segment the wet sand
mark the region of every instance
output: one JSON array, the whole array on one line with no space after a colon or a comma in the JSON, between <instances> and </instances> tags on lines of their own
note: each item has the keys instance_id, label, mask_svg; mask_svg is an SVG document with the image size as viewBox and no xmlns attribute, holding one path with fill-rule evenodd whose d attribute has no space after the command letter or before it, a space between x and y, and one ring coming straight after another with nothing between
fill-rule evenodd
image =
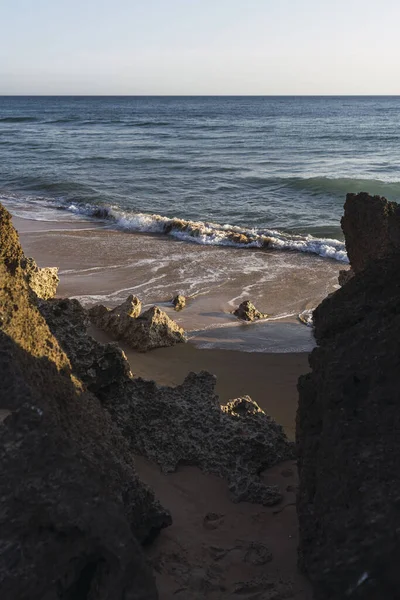
<instances>
[{"instance_id":1,"label":"wet sand","mask_svg":"<svg viewBox=\"0 0 400 600\"><path fill-rule=\"evenodd\" d=\"M297 252L289 252L207 246L184 242L158 235L124 233L94 222L58 222L55 227L50 222L32 222L15 219L26 254L34 256L40 266L57 265L60 269L59 295L78 298L85 306L100 302L112 307L125 300L130 293L139 296L145 307L156 303L181 325L189 334L193 342L202 347L232 348L249 351L276 352L310 351L313 346L311 331L298 323L297 315L302 311L313 307L337 286L337 277L341 263ZM251 299L262 312L269 313L268 321L251 324L240 323L232 313L243 299ZM185 311L177 313L173 310L170 300L178 291L189 298Z\"/></svg>"},{"instance_id":2,"label":"wet sand","mask_svg":"<svg viewBox=\"0 0 400 600\"><path fill-rule=\"evenodd\" d=\"M263 475L270 484L276 483L284 493L283 503L271 508L245 503L233 504L229 499L226 481L207 475L193 467L182 467L175 474L161 475L159 468L142 457L136 457L138 473L154 490L158 498L172 513L173 525L162 533L155 542L145 549L154 568L162 600L181 598L187 600L228 600L235 597L256 600L276 600L287 598L298 600L312 600L309 584L297 570L297 520L294 502L297 482L296 464L292 461L270 469ZM293 439L297 396L296 384L299 375L308 371L308 355L303 352L266 353L219 349L201 349L190 342L171 348L160 349L144 354L134 352L121 343L135 375L154 380L163 385L178 385L190 371L208 370L217 376L216 389L222 403L244 394L250 395L259 405L284 426L289 436ZM131 288L121 282L121 268L108 269L114 258L104 253L105 246L112 253L113 244L103 244L107 236L119 235L89 223L61 224L40 223L14 219L26 254L34 256L40 266L58 265L61 269L60 295L99 295L118 289L124 300ZM92 327L92 335L101 341L108 341L110 337ZM134 267L128 267L124 277L140 277ZM102 251L96 255L92 247L103 239ZM227 335L227 343L235 343L235 337ZM295 325L299 331L308 331L306 327ZM130 256L133 266L136 257Z\"/></svg>"}]
</instances>

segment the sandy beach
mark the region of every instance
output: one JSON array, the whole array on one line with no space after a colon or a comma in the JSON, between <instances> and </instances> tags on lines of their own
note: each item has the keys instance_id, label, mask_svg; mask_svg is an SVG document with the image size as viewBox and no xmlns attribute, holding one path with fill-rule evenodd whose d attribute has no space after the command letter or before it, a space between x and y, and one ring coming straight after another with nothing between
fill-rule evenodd
<instances>
[{"instance_id":1,"label":"sandy beach","mask_svg":"<svg viewBox=\"0 0 400 600\"><path fill-rule=\"evenodd\" d=\"M246 503L233 504L229 498L226 481L203 473L195 467L183 467L168 476L161 474L158 467L141 457L136 457L138 473L154 490L161 502L171 510L174 523L146 551L154 567L162 600L177 598L190 598L195 589L197 597L214 599L236 597L272 599L287 598L306 600L311 598L308 583L297 571L297 519L294 505L297 481L296 465L294 461L284 463L267 471L263 476L269 483L278 485L284 494L283 501L275 507L268 508ZM179 385L190 371L208 370L217 376L216 389L222 403L247 393L269 414L284 427L288 436L294 439L297 398L297 378L308 370L308 354L304 352L288 352L290 331L285 329L285 324L274 324L285 343L285 352L248 352L235 350L235 335L226 336L228 349L200 347L191 340L185 345L158 349L145 354L132 351L124 343L120 344L127 356L135 376L155 380L159 385ZM85 276L84 269L90 269L104 258L83 252L77 244L84 246L100 235L110 234L92 223L50 223L14 218L25 253L34 256L40 266L58 265L61 269L59 295L96 295L100 279L91 271ZM121 271L116 269L103 269L102 274L102 289L121 288ZM304 343L306 348L312 347L311 329L292 323L287 323L304 337L297 343ZM101 342L113 341L107 334L91 326L91 334ZM169 308L169 315L181 317L185 312L175 313Z\"/></svg>"},{"instance_id":2,"label":"sandy beach","mask_svg":"<svg viewBox=\"0 0 400 600\"><path fill-rule=\"evenodd\" d=\"M262 353L309 352L313 346L312 332L305 326L299 326L298 313L314 307L329 293L338 287L337 278L341 263L302 253L210 246L178 241L165 236L124 232L94 221L64 220L53 228L53 222L37 222L30 228L31 221L18 218L15 222L27 255L34 256L39 266L57 265L60 270L60 283L58 293L62 296L75 297L85 306L102 303L112 307L124 301L129 294L138 295L145 308L157 304L186 331L191 341L199 347L243 350ZM260 311L268 314L268 320L251 324L240 322L232 313L242 301L250 298ZM178 313L174 311L170 301L178 292L189 298L185 310Z\"/></svg>"},{"instance_id":3,"label":"sandy beach","mask_svg":"<svg viewBox=\"0 0 400 600\"><path fill-rule=\"evenodd\" d=\"M289 436L293 439L297 396L296 386L299 375L308 371L308 352L313 346L312 330L292 320L251 324L241 323L221 306L219 313L208 318L211 310L200 311L196 302L190 302L185 311L175 312L170 302L157 303L185 329L196 319L196 325L200 324L199 319L206 323L205 328L189 333L189 342L184 345L157 349L144 354L132 351L125 343L119 343L130 361L132 372L137 376L153 380L162 385L179 385L189 372L207 370L217 376L216 390L222 403L245 394L249 395L269 414L284 426ZM125 267L107 268L111 252L116 252L112 240L118 235L118 243L137 243L138 236L105 230L102 226L92 222L41 222L13 217L14 222L19 232L23 248L27 255L33 256L40 266L60 266L59 296L86 298L98 298L102 303L105 290L121 290L118 299L110 298L106 305L112 306L132 292L130 288L123 290L129 280L140 289L140 277L146 278L145 268L133 274L134 256L130 255L131 267L127 274ZM113 341L107 334L92 327L92 335L101 342ZM104 246L108 251L99 255L93 247L100 237L105 238ZM225 326L207 329L207 321L226 319ZM174 283L166 281L167 291L160 293L164 299L174 292ZM199 303L215 300L201 295ZM268 345L270 352L262 351L263 344ZM298 351L291 352L291 346Z\"/></svg>"}]
</instances>

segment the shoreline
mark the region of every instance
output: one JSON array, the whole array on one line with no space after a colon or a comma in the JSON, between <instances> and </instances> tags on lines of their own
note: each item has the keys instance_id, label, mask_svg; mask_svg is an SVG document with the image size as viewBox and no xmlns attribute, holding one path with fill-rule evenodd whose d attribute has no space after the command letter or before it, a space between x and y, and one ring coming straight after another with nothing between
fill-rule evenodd
<instances>
[{"instance_id":1,"label":"shoreline","mask_svg":"<svg viewBox=\"0 0 400 600\"><path fill-rule=\"evenodd\" d=\"M156 464L141 456L134 456L138 476L155 491L156 496L171 512L173 523L143 550L153 568L161 600L191 596L217 600L238 594L245 598L254 598L268 590L276 597L311 600L310 584L297 568L298 525L295 505L298 480L295 460L286 461L264 471L261 476L266 485L277 485L284 496L278 505L270 507L245 502L233 503L229 497L227 481L192 466L181 466L173 473L164 475ZM222 404L247 394L268 414L282 425L289 439L294 440L298 376L308 371L308 352L246 352L237 349L201 348L190 342L141 354L131 350L122 342L117 343L126 354L134 375L153 381L160 385L178 386L191 371L206 370L216 375L216 391ZM56 257L60 255L60 246L48 245L47 240L70 235L71 229L62 227L51 230L36 225L33 232L28 223L23 224L14 218L24 251L35 258L40 266L57 265ZM101 342L114 341L106 333L91 326L88 333ZM72 253L63 257L63 271L67 270L70 261L79 265L82 255ZM88 235L98 232L100 228L88 228L81 225L73 231ZM61 281L58 296L67 296L65 281ZM310 329L299 324L283 324L310 333ZM40 243L41 253L35 252L33 246ZM244 325L244 330L249 331L256 328ZM276 329L282 328L281 324L273 324ZM79 277L72 285L79 286ZM171 316L180 315L171 310Z\"/></svg>"},{"instance_id":2,"label":"shoreline","mask_svg":"<svg viewBox=\"0 0 400 600\"><path fill-rule=\"evenodd\" d=\"M321 258L299 253L254 251L219 247L201 246L158 236L130 233L113 230L102 224L85 221L41 222L12 217L26 253L34 257L39 266L58 266L60 278L59 295L78 299L85 306L101 303L113 307L124 301L129 294L138 295L145 308L157 304L186 331L190 342L201 348L214 348L266 353L310 352L314 346L312 329L299 322L298 314L315 306L337 286L337 275L340 265ZM268 313L268 319L252 323L241 322L231 313L245 299L251 299L260 311ZM186 308L180 312L174 311L170 301L178 292L189 298Z\"/></svg>"},{"instance_id":3,"label":"shoreline","mask_svg":"<svg viewBox=\"0 0 400 600\"><path fill-rule=\"evenodd\" d=\"M189 372L209 371L217 376L216 391L222 404L232 399L244 395L249 395L254 400L283 427L290 438L294 439L297 398L297 378L309 370L308 353L313 347L312 330L303 324L290 322L262 322L250 324L240 322L229 314L223 314L218 316L223 321L221 326L189 333L187 343L165 348L156 349L146 353L135 352L122 342L117 342L127 356L134 374L145 379L154 380L160 385L175 386L180 385ZM40 266L58 265L57 258L62 258L59 287L57 296L76 297L81 278L72 273L82 262L86 263L92 259L73 250L71 255L63 255L57 247L46 242L54 243L54 236L60 240L64 232L67 237L72 233L76 243L75 233L87 235L101 233L105 228L98 224L75 222L61 223L41 222L13 217L13 221L19 233L22 246L27 255L32 255ZM189 308L177 313L169 303L158 302L159 306L180 324ZM108 287L120 281L120 273L113 277L117 269L107 270L106 266L101 271L103 277L107 276ZM115 341L106 333L91 325L90 332L98 341L105 342ZM87 290L92 284L93 270L83 279ZM266 339L272 351L263 350L262 340ZM79 237L78 242L86 239ZM125 291L124 300L129 292ZM200 302L207 301L200 297Z\"/></svg>"},{"instance_id":4,"label":"shoreline","mask_svg":"<svg viewBox=\"0 0 400 600\"><path fill-rule=\"evenodd\" d=\"M189 342L166 348L159 348L146 353L135 352L122 342L118 343L127 356L134 374L145 379L154 380L160 385L175 386L180 385L189 372L209 371L217 376L216 391L222 403L243 395L249 395L254 400L283 427L290 438L294 439L297 398L296 386L298 377L309 370L307 353L313 348L312 329L299 323L283 322L261 322L252 324L242 323L230 315L222 313L219 317L223 322L222 326L189 333ZM58 296L76 296L83 278L67 272L91 263L91 256L83 256L73 248L71 255L64 254L54 244L54 239L62 240L64 231L67 238L73 233L72 240L76 242L75 233L86 235L97 234L105 229L99 224L92 227L86 222L61 223L39 222L13 217L13 221L19 233L22 246L27 255L32 255L40 266L58 265L58 258L62 260ZM101 271L103 279L107 275L107 286L120 284L121 275L118 269L107 270L107 266ZM160 307L181 325L189 306L180 312L175 312L170 304L159 302ZM115 341L106 333L91 326L90 332L98 341L105 342ZM92 286L93 270L83 279L87 290ZM263 339L267 340L273 351L264 351L262 344ZM200 297L200 302L206 304L206 299ZM87 239L79 237L78 242ZM124 300L129 292L125 291Z\"/></svg>"}]
</instances>

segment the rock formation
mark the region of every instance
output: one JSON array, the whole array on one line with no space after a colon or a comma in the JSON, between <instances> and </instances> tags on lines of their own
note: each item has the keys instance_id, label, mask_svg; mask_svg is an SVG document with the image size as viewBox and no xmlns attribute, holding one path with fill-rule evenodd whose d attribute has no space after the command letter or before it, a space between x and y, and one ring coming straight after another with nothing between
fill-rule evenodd
<instances>
[{"instance_id":1,"label":"rock formation","mask_svg":"<svg viewBox=\"0 0 400 600\"><path fill-rule=\"evenodd\" d=\"M26 279L30 287L36 294L39 298L46 299L53 298L56 294L57 287L59 282L58 271L58 267L51 267L39 268L33 258L27 258L23 255L20 261L20 265L24 273Z\"/></svg>"},{"instance_id":2,"label":"rock formation","mask_svg":"<svg viewBox=\"0 0 400 600\"><path fill-rule=\"evenodd\" d=\"M186 297L180 294L178 294L173 298L172 303L176 311L182 310L186 305Z\"/></svg>"},{"instance_id":3,"label":"rock formation","mask_svg":"<svg viewBox=\"0 0 400 600\"><path fill-rule=\"evenodd\" d=\"M218 397L214 393L215 377L208 373L190 374L181 386L173 388L159 386L153 382L132 378L124 354L113 344L103 346L86 334L86 312L76 300L63 299L46 302L41 308L52 331L70 358L74 372L78 374L87 387L93 391L110 413L113 419L127 439L133 452L143 455L158 464L165 473L172 472L181 464L196 465L206 472L220 476L228 481L232 498L236 501L246 501L269 505L279 502L282 493L274 486L265 485L259 475L264 469L294 456L294 446L288 440L281 427L262 411L256 403L246 396L232 401L221 407Z\"/></svg>"},{"instance_id":4,"label":"rock formation","mask_svg":"<svg viewBox=\"0 0 400 600\"><path fill-rule=\"evenodd\" d=\"M98 600L145 600L158 598L152 574L144 558L140 543L150 539L163 527L170 523L169 515L154 498L153 494L136 476L128 444L96 397L86 389L72 371L70 362L37 308L37 299L27 284L21 264L23 253L8 213L0 204L0 371L2 382L0 397L0 528L1 532L0 573L1 598L5 600L77 599Z\"/></svg>"},{"instance_id":5,"label":"rock formation","mask_svg":"<svg viewBox=\"0 0 400 600\"><path fill-rule=\"evenodd\" d=\"M233 314L240 319L247 321L252 321L269 317L265 312L265 314L258 311L252 302L248 301L243 301L239 306L234 312Z\"/></svg>"},{"instance_id":6,"label":"rock formation","mask_svg":"<svg viewBox=\"0 0 400 600\"><path fill-rule=\"evenodd\" d=\"M315 335L318 345L309 358L312 372L299 379L299 406L297 420L297 441L299 460L300 485L297 504L300 530L300 564L312 581L316 600L342 600L346 597L367 600L382 600L398 598L400 581L398 566L400 555L400 478L398 474L398 457L400 453L400 412L399 408L400 368L399 340L400 336L400 207L381 198L360 194L347 196L343 224L348 252L355 275L340 289L324 300L314 312Z\"/></svg>"},{"instance_id":7,"label":"rock formation","mask_svg":"<svg viewBox=\"0 0 400 600\"><path fill-rule=\"evenodd\" d=\"M372 261L400 250L400 206L394 202L390 202L385 198L378 196L371 196L367 193L363 192L358 194L347 194L343 217L341 223L345 236L347 253L353 272L357 273L362 270Z\"/></svg>"},{"instance_id":8,"label":"rock formation","mask_svg":"<svg viewBox=\"0 0 400 600\"><path fill-rule=\"evenodd\" d=\"M171 346L186 341L185 332L163 311L155 305L140 315L141 303L135 296L129 296L125 302L112 310L102 305L96 305L89 310L89 316L94 325L110 333L118 339L123 340L132 348L142 353L155 348Z\"/></svg>"},{"instance_id":9,"label":"rock formation","mask_svg":"<svg viewBox=\"0 0 400 600\"><path fill-rule=\"evenodd\" d=\"M74 373L85 383L86 387L96 395L99 391L112 386L119 385L122 381L129 380L132 376L128 362L124 353L116 343L102 344L94 340L87 332L89 321L88 313L76 299L62 298L64 299L53 299L46 301L39 301L39 309L51 331L56 338L67 355L73 367Z\"/></svg>"},{"instance_id":10,"label":"rock formation","mask_svg":"<svg viewBox=\"0 0 400 600\"><path fill-rule=\"evenodd\" d=\"M261 472L267 468L294 456L294 446L288 440L281 426L262 411L256 403L247 397L232 401L225 407L221 407L218 396L214 393L215 377L207 372L189 373L182 385L172 388L159 386L153 382L136 379L124 387L124 395L113 390L103 396L103 402L128 439L134 452L141 454L159 464L164 473L173 472L180 465L191 465L200 467L203 471L220 476L228 481L231 496L234 501L245 501L271 505L280 501L282 493L274 486L265 485L260 477Z\"/></svg>"}]
</instances>

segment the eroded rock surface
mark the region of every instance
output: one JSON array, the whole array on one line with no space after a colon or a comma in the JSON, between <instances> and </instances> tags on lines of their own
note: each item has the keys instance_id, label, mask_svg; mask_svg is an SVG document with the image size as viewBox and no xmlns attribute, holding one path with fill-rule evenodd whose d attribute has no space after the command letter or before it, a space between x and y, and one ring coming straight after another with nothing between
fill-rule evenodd
<instances>
[{"instance_id":1,"label":"eroded rock surface","mask_svg":"<svg viewBox=\"0 0 400 600\"><path fill-rule=\"evenodd\" d=\"M186 297L181 294L178 294L173 298L172 303L176 311L182 310L186 305Z\"/></svg>"},{"instance_id":2,"label":"eroded rock surface","mask_svg":"<svg viewBox=\"0 0 400 600\"><path fill-rule=\"evenodd\" d=\"M233 314L240 319L247 321L252 321L266 318L269 316L265 313L258 311L252 302L248 301L243 301L239 306L234 312Z\"/></svg>"},{"instance_id":3,"label":"eroded rock surface","mask_svg":"<svg viewBox=\"0 0 400 600\"><path fill-rule=\"evenodd\" d=\"M182 385L172 388L159 386L153 382L136 379L124 387L124 395L114 390L115 396L108 394L101 398L129 441L134 452L144 455L158 464L165 473L172 472L181 464L199 466L203 471L217 475L227 480L232 498L236 501L246 501L269 505L279 502L281 494L277 487L265 485L259 474L266 468L292 457L294 449L284 433L282 427L262 411L257 404L248 397L238 398L222 408L214 390L216 377L206 372L197 375L193 373L189 374Z\"/></svg>"},{"instance_id":4,"label":"eroded rock surface","mask_svg":"<svg viewBox=\"0 0 400 600\"><path fill-rule=\"evenodd\" d=\"M386 198L378 196L372 196L367 193L363 192L358 194L347 194L344 212L341 222L342 228L345 235L347 253L352 269L356 273L364 269L370 262L392 253L400 251L400 206L394 202L389 202Z\"/></svg>"},{"instance_id":5,"label":"eroded rock surface","mask_svg":"<svg viewBox=\"0 0 400 600\"><path fill-rule=\"evenodd\" d=\"M309 358L312 372L299 379L300 398L297 420L297 442L299 458L300 485L297 504L300 530L300 563L313 583L315 600L342 600L346 597L367 600L384 600L398 597L400 578L398 567L400 556L400 479L398 471L400 416L399 404L400 376L400 256L397 250L397 218L399 207L380 198L360 194L347 196L345 217L343 222L351 263L356 273L343 287L324 300L314 312L315 335L318 345ZM381 260L372 260L375 252Z\"/></svg>"},{"instance_id":6,"label":"eroded rock surface","mask_svg":"<svg viewBox=\"0 0 400 600\"><path fill-rule=\"evenodd\" d=\"M137 298L130 296L123 304L112 310L102 305L93 306L89 311L90 320L98 327L110 333L120 340L124 340L132 348L138 351L143 352L160 347L167 347L186 341L185 332L163 311L155 305L140 315L141 303Z\"/></svg>"},{"instance_id":7,"label":"eroded rock surface","mask_svg":"<svg viewBox=\"0 0 400 600\"><path fill-rule=\"evenodd\" d=\"M118 385L132 377L129 364L124 353L116 343L102 344L98 342L86 332L89 322L88 313L76 299L62 298L64 299L53 299L46 301L39 301L39 310L44 317L51 331L56 338L67 355L73 367L74 372L85 384L90 391L97 395L102 390L107 389L111 386Z\"/></svg>"},{"instance_id":8,"label":"eroded rock surface","mask_svg":"<svg viewBox=\"0 0 400 600\"><path fill-rule=\"evenodd\" d=\"M95 341L86 332L87 319L86 312L77 301L64 299L41 303L41 309L47 320L52 331L71 360L73 369L96 395L111 414L112 418L128 441L133 452L140 454L157 463L165 473L174 472L181 463L199 466L203 471L217 475L227 480L232 498L236 501L245 501L272 506L281 500L281 491L275 486L266 485L260 476L262 470L294 456L294 446L288 440L281 426L277 424L248 396L237 398L222 407L214 391L215 377L208 373L190 374L181 386L174 388L158 386L155 382L132 378L128 364L122 352L113 344L103 345Z\"/></svg>"},{"instance_id":9,"label":"eroded rock surface","mask_svg":"<svg viewBox=\"0 0 400 600\"><path fill-rule=\"evenodd\" d=\"M77 599L98 600L130 599L141 600L158 598L153 577L138 543L152 538L163 527L170 523L169 515L154 498L153 494L136 476L128 444L96 397L88 392L72 372L70 362L38 310L36 297L28 286L21 264L23 254L8 212L0 205L0 371L2 382L0 397L1 420L0 425L0 529L1 533L0 576L1 598L7 600Z\"/></svg>"},{"instance_id":10,"label":"eroded rock surface","mask_svg":"<svg viewBox=\"0 0 400 600\"><path fill-rule=\"evenodd\" d=\"M27 281L30 287L36 294L38 298L47 299L52 298L56 295L57 287L59 282L58 271L58 267L49 267L39 268L33 258L27 258L24 256L21 257L20 265L25 275Z\"/></svg>"}]
</instances>

